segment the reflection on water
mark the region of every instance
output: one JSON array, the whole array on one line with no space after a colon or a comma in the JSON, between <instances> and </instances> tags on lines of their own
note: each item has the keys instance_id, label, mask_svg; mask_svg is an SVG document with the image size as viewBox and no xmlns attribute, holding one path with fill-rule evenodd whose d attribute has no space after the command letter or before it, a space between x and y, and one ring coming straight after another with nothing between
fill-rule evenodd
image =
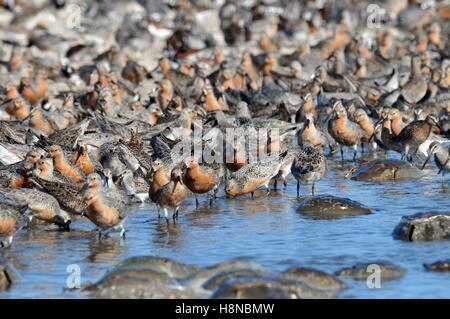
<instances>
[{"instance_id":1,"label":"reflection on water","mask_svg":"<svg viewBox=\"0 0 450 319\"><path fill-rule=\"evenodd\" d=\"M183 262L206 266L232 258L245 257L260 263L269 270L280 271L292 266L307 266L330 272L361 262L384 260L392 262L406 269L406 275L399 280L383 283L381 289L368 289L365 283L345 280L350 288L341 296L352 298L415 297L419 298L428 297L449 298L450 294L449 286L450 274L425 272L422 264L448 258L449 242L410 243L393 240L392 231L402 216L424 211L448 211L450 206L449 191L442 188L441 179L434 167L425 169L426 176L418 181L375 183L353 181L344 177L355 164L347 160L342 164L337 154L330 164L326 178L316 184L316 195L331 195L350 198L372 209L372 214L329 220L312 219L297 212L302 200L310 195L311 186L301 186L301 199L296 198L296 182L291 179L286 190L282 187L266 196L264 191L256 192L253 199L249 196L227 200L222 191L211 208L207 198L199 197L200 203L196 208L194 197L190 197L181 209L177 223L167 225L164 218L158 219L154 205L130 207L131 212L125 224L127 231L125 241L115 236L99 241L93 225L84 219L75 220L71 232L63 232L41 225L19 231L11 248L0 253L14 264L23 278L8 291L0 293L0 298L85 297L78 292L66 289L67 265L76 264L81 268L81 284L86 285L99 279L118 262L131 256L144 255L164 256ZM390 158L398 158L396 154L390 154Z\"/></svg>"},{"instance_id":2,"label":"reflection on water","mask_svg":"<svg viewBox=\"0 0 450 319\"><path fill-rule=\"evenodd\" d=\"M105 238L100 241L95 237L90 240L88 244L90 254L86 258L87 262L92 263L115 263L119 261L119 256L125 252L125 240L122 238L116 238L113 236Z\"/></svg>"},{"instance_id":3,"label":"reflection on water","mask_svg":"<svg viewBox=\"0 0 450 319\"><path fill-rule=\"evenodd\" d=\"M153 242L158 245L165 247L176 247L181 245L185 242L181 239L183 234L182 229L183 226L178 223L171 223L167 224L166 220L162 217L158 222L155 231L156 231Z\"/></svg>"}]
</instances>

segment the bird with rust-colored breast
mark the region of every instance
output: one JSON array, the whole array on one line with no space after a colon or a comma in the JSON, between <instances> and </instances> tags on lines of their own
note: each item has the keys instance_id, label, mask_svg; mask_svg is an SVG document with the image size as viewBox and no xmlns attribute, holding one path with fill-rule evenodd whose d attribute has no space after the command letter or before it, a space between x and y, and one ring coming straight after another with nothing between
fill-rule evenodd
<instances>
[{"instance_id":1,"label":"bird with rust-colored breast","mask_svg":"<svg viewBox=\"0 0 450 319\"><path fill-rule=\"evenodd\" d=\"M99 175L95 173L89 175L88 187L84 195L84 200L88 207L85 216L98 227L99 233L98 235L100 239L107 236L111 231L119 231L121 237L125 237L125 229L123 224L127 216L123 203L119 200L105 196L102 186L98 187L98 180L95 178L89 178L93 175Z\"/></svg>"},{"instance_id":2,"label":"bird with rust-colored breast","mask_svg":"<svg viewBox=\"0 0 450 319\"><path fill-rule=\"evenodd\" d=\"M349 120L348 118L346 109L343 107L342 102L338 100L334 103L333 108L335 112L335 117L329 120L328 125L328 130L331 136L340 144L341 152L341 158L343 162L344 156L343 147L345 146L354 148L354 153L353 160L357 159L356 158L358 144L361 140L361 138L364 134L363 130L359 126L359 125Z\"/></svg>"},{"instance_id":3,"label":"bird with rust-colored breast","mask_svg":"<svg viewBox=\"0 0 450 319\"><path fill-rule=\"evenodd\" d=\"M167 223L169 222L168 208L173 208L173 213L172 217L174 221L178 218L179 208L186 199L188 194L188 190L183 183L182 175L182 171L178 166L172 170L169 182L163 186L156 192L155 197L155 202L163 209L164 213Z\"/></svg>"},{"instance_id":4,"label":"bird with rust-colored breast","mask_svg":"<svg viewBox=\"0 0 450 319\"><path fill-rule=\"evenodd\" d=\"M194 194L196 201L196 205L199 205L197 194L204 194L208 193L210 198L210 202L212 202L217 192L220 181L219 173L217 169L214 169L205 165L200 165L195 158L189 158L186 162L186 170L183 176L183 181L189 190Z\"/></svg>"},{"instance_id":5,"label":"bird with rust-colored breast","mask_svg":"<svg viewBox=\"0 0 450 319\"><path fill-rule=\"evenodd\" d=\"M63 152L62 148L58 145L52 145L49 150L49 153L53 160L53 163L56 170L76 184L81 188L83 186L85 179L85 175L81 169L74 165L68 160L67 160L66 156Z\"/></svg>"},{"instance_id":6,"label":"bird with rust-colored breast","mask_svg":"<svg viewBox=\"0 0 450 319\"><path fill-rule=\"evenodd\" d=\"M248 164L231 174L228 178L225 185L225 192L228 197L236 197L251 193L253 195L255 190L261 187L264 187L269 195L269 182L277 175L285 157L286 157L289 152L285 151L281 153L275 153L267 159L257 162Z\"/></svg>"},{"instance_id":7,"label":"bird with rust-colored breast","mask_svg":"<svg viewBox=\"0 0 450 319\"><path fill-rule=\"evenodd\" d=\"M39 151L35 150L31 150L26 154L25 159L16 163L11 164L0 167L0 185L6 187L15 188L19 188L29 186L28 174L33 168L36 162L40 159L42 155Z\"/></svg>"}]
</instances>

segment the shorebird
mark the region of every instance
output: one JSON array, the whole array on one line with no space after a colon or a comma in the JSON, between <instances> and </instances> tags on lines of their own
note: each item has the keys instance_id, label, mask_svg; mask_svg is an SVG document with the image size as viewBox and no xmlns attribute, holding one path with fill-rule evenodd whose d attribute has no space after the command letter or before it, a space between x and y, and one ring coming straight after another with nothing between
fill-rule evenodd
<instances>
[{"instance_id":1,"label":"shorebird","mask_svg":"<svg viewBox=\"0 0 450 319\"><path fill-rule=\"evenodd\" d=\"M283 159L280 167L277 174L273 177L274 185L274 189L276 192L278 181L282 181L285 188L287 185L287 178L290 173L291 175L291 167L295 156L295 152L288 150L287 151L287 156Z\"/></svg>"},{"instance_id":2,"label":"shorebird","mask_svg":"<svg viewBox=\"0 0 450 319\"><path fill-rule=\"evenodd\" d=\"M127 216L121 201L108 198L104 195L102 190L95 187L92 188L88 188L84 196L84 200L88 207L85 216L98 227L99 233L98 232L99 239L105 236L105 237L112 231L118 230L120 234L120 237L125 237L125 229L123 224ZM92 184L88 184L89 187Z\"/></svg>"},{"instance_id":3,"label":"shorebird","mask_svg":"<svg viewBox=\"0 0 450 319\"><path fill-rule=\"evenodd\" d=\"M29 125L33 128L39 132L43 133L44 135L48 136L54 133L57 128L56 124L50 117L43 113L44 111L42 107L40 106L35 106L31 109L29 117L30 121Z\"/></svg>"},{"instance_id":4,"label":"shorebird","mask_svg":"<svg viewBox=\"0 0 450 319\"><path fill-rule=\"evenodd\" d=\"M212 203L217 192L220 181L219 177L216 170L212 168L205 165L201 165L193 158L191 158L186 161L186 170L183 176L183 181L187 188L194 194L197 206L200 205L196 194L203 194L208 193L210 198L210 203Z\"/></svg>"},{"instance_id":5,"label":"shorebird","mask_svg":"<svg viewBox=\"0 0 450 319\"><path fill-rule=\"evenodd\" d=\"M326 173L327 167L327 162L325 157L321 151L310 145L308 145L295 152L295 156L291 168L292 175L296 178L297 182L297 196L299 195L300 183L312 183L312 195L314 195L315 183L324 177Z\"/></svg>"},{"instance_id":6,"label":"shorebird","mask_svg":"<svg viewBox=\"0 0 450 319\"><path fill-rule=\"evenodd\" d=\"M436 141L435 141L430 144L429 149L429 154L424 163L422 169L422 171L432 156L434 155L434 159L435 163L439 170L438 174L442 174L442 183L444 184L445 177L445 173L450 171L450 143L442 144Z\"/></svg>"},{"instance_id":7,"label":"shorebird","mask_svg":"<svg viewBox=\"0 0 450 319\"><path fill-rule=\"evenodd\" d=\"M6 93L6 94L0 105L0 107L5 107L5 110L9 115L14 116L14 107L12 102L17 98L18 98L19 94L17 88L13 82L8 82L5 89Z\"/></svg>"},{"instance_id":8,"label":"shorebird","mask_svg":"<svg viewBox=\"0 0 450 319\"><path fill-rule=\"evenodd\" d=\"M120 188L125 194L131 198L135 198L142 203L149 197L149 186L147 182L143 178L139 176L135 176L130 169L126 169L118 178L118 182L120 186Z\"/></svg>"},{"instance_id":9,"label":"shorebird","mask_svg":"<svg viewBox=\"0 0 450 319\"><path fill-rule=\"evenodd\" d=\"M54 133L47 137L40 135L40 139L36 145L42 148L46 148L52 145L58 145L62 148L69 150L73 150L76 146L78 140L85 132L90 122L89 118L81 121L64 129L58 131Z\"/></svg>"},{"instance_id":10,"label":"shorebird","mask_svg":"<svg viewBox=\"0 0 450 319\"><path fill-rule=\"evenodd\" d=\"M35 163L35 168L32 172L33 177L38 177L45 180L50 181L63 183L70 184L75 186L75 183L70 179L63 175L58 171L54 169L53 160L50 158L43 158L45 159L40 159Z\"/></svg>"},{"instance_id":11,"label":"shorebird","mask_svg":"<svg viewBox=\"0 0 450 319\"><path fill-rule=\"evenodd\" d=\"M423 78L421 68L421 60L420 56L414 56L411 60L411 75L409 81L405 84L401 90L401 94L404 99L409 103L414 105L421 101L426 94L428 86L427 81Z\"/></svg>"},{"instance_id":12,"label":"shorebird","mask_svg":"<svg viewBox=\"0 0 450 319\"><path fill-rule=\"evenodd\" d=\"M357 152L357 147L364 133L361 128L357 124L353 122L348 119L347 112L340 101L336 101L333 106L336 116L328 121L328 130L330 134L340 145L341 153L341 157L343 162L344 158L343 146L352 147L354 150L353 162L356 158Z\"/></svg>"},{"instance_id":13,"label":"shorebird","mask_svg":"<svg viewBox=\"0 0 450 319\"><path fill-rule=\"evenodd\" d=\"M120 207L128 205L132 203L132 197L127 194L113 183L112 187L106 184L101 176L97 173L91 173L87 178L86 183L82 190L80 191L85 193L89 190L95 189L96 190L101 191L105 198L116 202Z\"/></svg>"},{"instance_id":14,"label":"shorebird","mask_svg":"<svg viewBox=\"0 0 450 319\"><path fill-rule=\"evenodd\" d=\"M18 121L22 121L29 117L29 113L30 115L29 107L23 98L19 97L12 101L13 111L12 109L13 115Z\"/></svg>"},{"instance_id":15,"label":"shorebird","mask_svg":"<svg viewBox=\"0 0 450 319\"><path fill-rule=\"evenodd\" d=\"M92 159L88 151L88 149L86 145L79 145L77 152L76 152L72 158L71 162L83 172L85 176L87 176L95 171L96 172L101 172L103 169L100 163Z\"/></svg>"},{"instance_id":16,"label":"shorebird","mask_svg":"<svg viewBox=\"0 0 450 319\"><path fill-rule=\"evenodd\" d=\"M410 161L412 161L412 155L408 158L410 151L413 151L413 154L416 155L418 149L421 144L427 140L434 126L440 127L437 121L432 115L428 115L425 120L418 120L414 121L409 124L401 131L399 135L393 138L392 141L398 143L402 148L402 160L406 158Z\"/></svg>"},{"instance_id":17,"label":"shorebird","mask_svg":"<svg viewBox=\"0 0 450 319\"><path fill-rule=\"evenodd\" d=\"M36 84L34 88L31 80L27 77L23 77L20 82L18 90L21 95L29 101L31 105L35 105L41 99L46 95L48 88L48 77L47 72L44 70L38 74Z\"/></svg>"},{"instance_id":18,"label":"shorebird","mask_svg":"<svg viewBox=\"0 0 450 319\"><path fill-rule=\"evenodd\" d=\"M304 117L303 127L299 129L297 133L296 132L298 145L301 146L304 144L309 143L320 148L324 149L328 144L326 137L325 138L324 133L317 129L314 123L314 119L313 114L307 113Z\"/></svg>"},{"instance_id":19,"label":"shorebird","mask_svg":"<svg viewBox=\"0 0 450 319\"><path fill-rule=\"evenodd\" d=\"M67 160L65 155L62 150L62 148L58 145L52 145L49 150L49 155L53 158L53 162L54 166L60 173L68 178L78 185L81 188L84 183L85 177L84 173L77 167Z\"/></svg>"},{"instance_id":20,"label":"shorebird","mask_svg":"<svg viewBox=\"0 0 450 319\"><path fill-rule=\"evenodd\" d=\"M149 191L149 197L152 202L156 203L158 215L158 219L160 216L160 208L156 201L157 198L156 195L160 188L169 183L170 181L165 169L163 163L160 159L156 159L152 164L152 172L149 180L150 184Z\"/></svg>"},{"instance_id":21,"label":"shorebird","mask_svg":"<svg viewBox=\"0 0 450 319\"><path fill-rule=\"evenodd\" d=\"M28 222L28 218L20 211L8 205L0 204L0 248L6 248L11 246L14 237L17 231L24 227Z\"/></svg>"},{"instance_id":22,"label":"shorebird","mask_svg":"<svg viewBox=\"0 0 450 319\"><path fill-rule=\"evenodd\" d=\"M167 79L162 79L159 84L159 88L158 97L159 106L163 111L167 108L173 97L173 87L171 81Z\"/></svg>"},{"instance_id":23,"label":"shorebird","mask_svg":"<svg viewBox=\"0 0 450 319\"><path fill-rule=\"evenodd\" d=\"M303 100L296 113L295 118L295 122L298 123L303 122L307 114L312 114L313 119L317 119L317 111L315 107L316 107L314 100L314 96L312 94L308 93L303 97Z\"/></svg>"},{"instance_id":24,"label":"shorebird","mask_svg":"<svg viewBox=\"0 0 450 319\"><path fill-rule=\"evenodd\" d=\"M63 229L68 230L71 223L71 218L65 211L61 210L57 201L53 196L35 189L26 188L18 189L4 188L0 186L0 192L1 196L7 196L15 201L17 207L26 207L26 212L30 222L33 219L35 219L56 225Z\"/></svg>"},{"instance_id":25,"label":"shorebird","mask_svg":"<svg viewBox=\"0 0 450 319\"><path fill-rule=\"evenodd\" d=\"M391 130L393 135L395 136L399 135L401 131L407 124L403 122L401 112L397 109L391 109L391 111L389 113L389 117L391 121Z\"/></svg>"},{"instance_id":26,"label":"shorebird","mask_svg":"<svg viewBox=\"0 0 450 319\"><path fill-rule=\"evenodd\" d=\"M188 195L187 188L183 185L182 176L182 170L179 168L174 168L171 173L170 181L158 190L155 195L155 202L163 209L164 213L167 223L169 223L168 210L169 207L173 208L174 210L172 217L174 221L178 217L178 213L180 205L184 202Z\"/></svg>"},{"instance_id":27,"label":"shorebird","mask_svg":"<svg viewBox=\"0 0 450 319\"><path fill-rule=\"evenodd\" d=\"M264 187L269 195L269 183L278 173L283 161L287 155L287 150L286 152L281 153L275 158L264 159L263 161L248 164L244 166L230 175L226 182L225 188L225 192L228 197L236 197L251 193L253 198L254 191L260 187Z\"/></svg>"},{"instance_id":28,"label":"shorebird","mask_svg":"<svg viewBox=\"0 0 450 319\"><path fill-rule=\"evenodd\" d=\"M226 110L226 106L220 101L217 99L214 93L212 88L207 86L203 91L204 99L204 107L207 112L222 110Z\"/></svg>"},{"instance_id":29,"label":"shorebird","mask_svg":"<svg viewBox=\"0 0 450 319\"><path fill-rule=\"evenodd\" d=\"M394 136L391 132L391 122L390 115L388 114L381 119L381 122L377 123L377 127L381 126L381 132L379 136L379 140L377 137L377 142L380 146L381 147L386 150L386 151L390 149L396 151L394 152L402 153L402 149L400 145L392 140Z\"/></svg>"},{"instance_id":30,"label":"shorebird","mask_svg":"<svg viewBox=\"0 0 450 319\"><path fill-rule=\"evenodd\" d=\"M5 187L18 188L27 186L28 182L28 174L33 168L36 162L40 159L42 155L39 151L35 150L30 150L26 155L24 160L8 165L0 167L0 185Z\"/></svg>"},{"instance_id":31,"label":"shorebird","mask_svg":"<svg viewBox=\"0 0 450 319\"><path fill-rule=\"evenodd\" d=\"M86 212L87 207L83 199L83 194L78 187L72 183L66 183L58 181L51 181L41 178L38 176L34 176L30 179L36 187L43 190L54 197L65 211L75 214L82 215Z\"/></svg>"},{"instance_id":32,"label":"shorebird","mask_svg":"<svg viewBox=\"0 0 450 319\"><path fill-rule=\"evenodd\" d=\"M373 140L375 132L375 126L372 120L371 119L363 109L357 109L354 114L354 117L355 121L361 128L364 132L364 135L362 136L362 140L361 144L362 152L364 152L364 143L371 143L374 148L376 147L376 143Z\"/></svg>"}]
</instances>

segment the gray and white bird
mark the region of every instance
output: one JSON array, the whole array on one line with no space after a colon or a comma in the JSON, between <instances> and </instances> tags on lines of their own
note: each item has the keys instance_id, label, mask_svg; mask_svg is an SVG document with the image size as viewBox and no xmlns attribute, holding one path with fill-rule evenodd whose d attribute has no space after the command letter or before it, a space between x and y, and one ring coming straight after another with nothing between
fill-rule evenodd
<instances>
[{"instance_id":1,"label":"gray and white bird","mask_svg":"<svg viewBox=\"0 0 450 319\"><path fill-rule=\"evenodd\" d=\"M297 151L293 162L291 168L292 175L296 178L297 182L297 197L299 194L300 184L312 184L312 195L314 195L314 189L315 183L324 177L326 173L327 167L327 161L321 150L310 145L308 145Z\"/></svg>"},{"instance_id":2,"label":"gray and white bird","mask_svg":"<svg viewBox=\"0 0 450 319\"><path fill-rule=\"evenodd\" d=\"M432 156L434 155L434 159L435 163L439 170L438 174L442 174L442 183L444 183L445 175L446 172L450 172L450 143L440 143L435 141L430 144L429 149L429 154L422 167L422 171Z\"/></svg>"}]
</instances>

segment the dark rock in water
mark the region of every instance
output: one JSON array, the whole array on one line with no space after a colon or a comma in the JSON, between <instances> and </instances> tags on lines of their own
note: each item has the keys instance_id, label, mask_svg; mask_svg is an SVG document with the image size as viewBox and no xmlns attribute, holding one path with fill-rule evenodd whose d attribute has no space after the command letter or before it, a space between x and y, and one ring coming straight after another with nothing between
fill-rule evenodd
<instances>
[{"instance_id":1,"label":"dark rock in water","mask_svg":"<svg viewBox=\"0 0 450 319\"><path fill-rule=\"evenodd\" d=\"M380 267L381 281L386 281L398 279L404 276L405 271L400 267L390 263L379 261L381 262L364 263L360 263L348 268L342 268L341 270L337 271L336 275L356 280L367 280L370 275L374 274L374 269L368 267L371 265L376 265Z\"/></svg>"},{"instance_id":2,"label":"dark rock in water","mask_svg":"<svg viewBox=\"0 0 450 319\"><path fill-rule=\"evenodd\" d=\"M208 280L203 284L203 287L208 290L213 290L230 280L234 280L242 278L261 278L268 277L270 274L267 272L254 269L237 269L233 270L227 270L219 273Z\"/></svg>"},{"instance_id":3,"label":"dark rock in water","mask_svg":"<svg viewBox=\"0 0 450 319\"><path fill-rule=\"evenodd\" d=\"M173 278L178 280L187 277L199 269L196 266L179 263L175 261L168 258L164 258L151 256L141 256L129 258L121 262L117 267L121 269L134 268L153 270L159 272L164 273Z\"/></svg>"},{"instance_id":4,"label":"dark rock in water","mask_svg":"<svg viewBox=\"0 0 450 319\"><path fill-rule=\"evenodd\" d=\"M446 259L448 260L439 261L429 264L424 264L425 269L428 271L438 271L443 272L450 271L450 259Z\"/></svg>"},{"instance_id":5,"label":"dark rock in water","mask_svg":"<svg viewBox=\"0 0 450 319\"><path fill-rule=\"evenodd\" d=\"M260 265L256 263L247 261L239 260L231 260L204 268L193 274L187 277L183 282L183 284L191 288L196 289L208 289L204 286L209 282L208 286L214 286L213 282L216 280L220 281L219 277L215 277L220 275L227 276L226 272L230 273L238 270L241 274L253 272L258 273L265 273L264 269Z\"/></svg>"},{"instance_id":6,"label":"dark rock in water","mask_svg":"<svg viewBox=\"0 0 450 319\"><path fill-rule=\"evenodd\" d=\"M107 274L98 282L85 288L84 291L97 298L127 298L131 299L148 298L171 298L170 290L166 288L170 285L175 285L175 282L167 275L153 270L135 269L117 269Z\"/></svg>"},{"instance_id":7,"label":"dark rock in water","mask_svg":"<svg viewBox=\"0 0 450 319\"><path fill-rule=\"evenodd\" d=\"M342 198L326 195L319 196L310 197L304 200L298 210L299 213L318 219L333 219L348 216L366 215L371 213L371 209L355 201L346 198Z\"/></svg>"},{"instance_id":8,"label":"dark rock in water","mask_svg":"<svg viewBox=\"0 0 450 319\"><path fill-rule=\"evenodd\" d=\"M217 299L300 299L337 298L337 295L333 292L314 289L305 284L298 281L283 279L266 279L257 278L253 279L245 279L234 281L229 281L217 289L210 298Z\"/></svg>"},{"instance_id":9,"label":"dark rock in water","mask_svg":"<svg viewBox=\"0 0 450 319\"><path fill-rule=\"evenodd\" d=\"M3 291L7 289L13 284L18 281L19 277L19 275L15 269L15 267L7 260L1 257L0 258L0 291Z\"/></svg>"},{"instance_id":10,"label":"dark rock in water","mask_svg":"<svg viewBox=\"0 0 450 319\"><path fill-rule=\"evenodd\" d=\"M450 239L450 215L445 213L428 212L426 213L421 213L408 216L404 216L394 230L393 235L395 239L410 241L428 241Z\"/></svg>"},{"instance_id":11,"label":"dark rock in water","mask_svg":"<svg viewBox=\"0 0 450 319\"><path fill-rule=\"evenodd\" d=\"M300 281L315 289L328 290L334 290L339 291L347 289L347 285L333 275L327 273L322 271L310 268L302 267L293 267L288 269L282 273L282 277L286 279Z\"/></svg>"},{"instance_id":12,"label":"dark rock in water","mask_svg":"<svg viewBox=\"0 0 450 319\"><path fill-rule=\"evenodd\" d=\"M414 165L410 163L404 161L392 159L387 159L383 160L374 160L364 164L351 174L351 180L362 181L374 181L378 182L396 180L404 180L417 179L421 177L422 175L421 171Z\"/></svg>"},{"instance_id":13,"label":"dark rock in water","mask_svg":"<svg viewBox=\"0 0 450 319\"><path fill-rule=\"evenodd\" d=\"M104 276L100 281L83 289L83 291L96 298L110 298L114 299L119 298L136 299L147 298L198 298L202 297L189 289L185 289L173 278L166 273L152 269L146 268L139 268L137 262L133 268L132 263L126 264L122 267L118 267Z\"/></svg>"}]
</instances>

